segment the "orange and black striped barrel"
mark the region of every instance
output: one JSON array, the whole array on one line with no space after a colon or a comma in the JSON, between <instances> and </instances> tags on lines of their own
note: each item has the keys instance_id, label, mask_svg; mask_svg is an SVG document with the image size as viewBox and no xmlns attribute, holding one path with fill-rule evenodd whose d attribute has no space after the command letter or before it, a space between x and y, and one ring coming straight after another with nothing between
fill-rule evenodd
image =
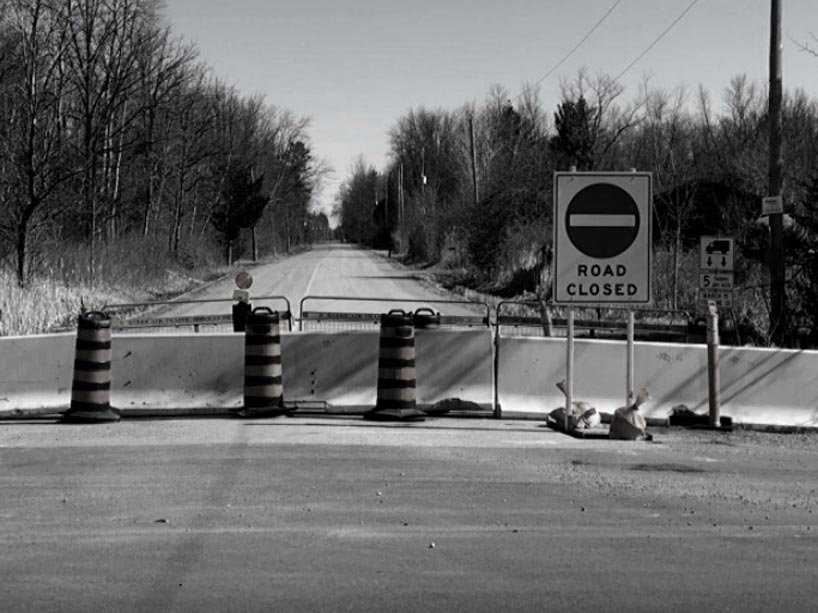
<instances>
[{"instance_id":1,"label":"orange and black striped barrel","mask_svg":"<svg viewBox=\"0 0 818 613\"><path fill-rule=\"evenodd\" d=\"M245 333L244 402L243 409L237 413L244 417L260 417L280 415L289 412L284 408L283 395L280 326L279 314L266 307L258 307L247 315Z\"/></svg>"},{"instance_id":2,"label":"orange and black striped barrel","mask_svg":"<svg viewBox=\"0 0 818 613\"><path fill-rule=\"evenodd\" d=\"M369 419L384 420L423 420L424 414L416 409L416 375L413 315L400 310L394 310L380 316L380 330L377 389L377 403L375 408L363 416Z\"/></svg>"},{"instance_id":3,"label":"orange and black striped barrel","mask_svg":"<svg viewBox=\"0 0 818 613\"><path fill-rule=\"evenodd\" d=\"M111 321L107 314L99 312L91 312L78 316L78 324L70 409L63 415L63 421L84 422L111 422L120 420L120 412L110 406L112 344L111 339Z\"/></svg>"}]
</instances>

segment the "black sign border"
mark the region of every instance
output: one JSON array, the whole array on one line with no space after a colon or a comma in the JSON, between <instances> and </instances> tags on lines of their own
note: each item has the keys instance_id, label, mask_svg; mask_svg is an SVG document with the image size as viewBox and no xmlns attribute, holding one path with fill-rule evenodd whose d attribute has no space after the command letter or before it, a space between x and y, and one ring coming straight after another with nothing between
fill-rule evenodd
<instances>
[{"instance_id":1,"label":"black sign border","mask_svg":"<svg viewBox=\"0 0 818 613\"><path fill-rule=\"evenodd\" d=\"M551 302L556 305L563 306L583 305L581 306L598 305L613 307L618 306L626 308L632 305L650 305L653 300L653 247L652 243L653 207L653 175L650 171L622 172L601 172L585 171L581 172L561 171L555 171L553 177L552 243L554 254L554 277L551 294ZM606 177L620 180L632 177L643 177L648 179L648 198L646 215L648 255L647 296L645 300L619 302L594 300L579 300L561 301L557 300L558 275L558 268L556 264L558 260L558 242L557 238L559 230L558 206L559 182L559 177L565 177L589 179L599 179L602 183Z\"/></svg>"}]
</instances>

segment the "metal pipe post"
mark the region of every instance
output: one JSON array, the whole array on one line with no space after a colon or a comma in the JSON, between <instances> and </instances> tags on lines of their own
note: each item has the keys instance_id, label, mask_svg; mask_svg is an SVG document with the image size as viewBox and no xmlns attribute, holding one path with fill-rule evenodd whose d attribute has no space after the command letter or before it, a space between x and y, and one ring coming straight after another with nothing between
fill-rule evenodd
<instances>
[{"instance_id":1,"label":"metal pipe post","mask_svg":"<svg viewBox=\"0 0 818 613\"><path fill-rule=\"evenodd\" d=\"M635 378L634 369L634 334L635 320L633 310L628 310L627 317L627 350L626 363L626 393L625 406L629 406L634 397Z\"/></svg>"},{"instance_id":2,"label":"metal pipe post","mask_svg":"<svg viewBox=\"0 0 818 613\"><path fill-rule=\"evenodd\" d=\"M574 354L574 310L570 306L567 311L567 332L566 355L566 402L564 414L564 428L567 433L568 430L569 414L573 401L573 376Z\"/></svg>"},{"instance_id":3,"label":"metal pipe post","mask_svg":"<svg viewBox=\"0 0 818 613\"><path fill-rule=\"evenodd\" d=\"M719 345L718 322L718 311L715 303L710 303L708 307L707 320L707 345L708 367L709 426L720 427L720 393L719 370Z\"/></svg>"}]
</instances>

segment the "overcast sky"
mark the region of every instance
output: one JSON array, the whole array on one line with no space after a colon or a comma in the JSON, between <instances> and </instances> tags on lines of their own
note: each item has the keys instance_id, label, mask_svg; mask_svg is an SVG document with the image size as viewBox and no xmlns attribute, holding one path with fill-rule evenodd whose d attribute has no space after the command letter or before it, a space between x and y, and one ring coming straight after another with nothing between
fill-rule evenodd
<instances>
[{"instance_id":1,"label":"overcast sky","mask_svg":"<svg viewBox=\"0 0 818 613\"><path fill-rule=\"evenodd\" d=\"M539 81L614 7L594 33L552 74L539 83L540 98L549 111L557 109L560 79L573 77L581 66L616 77L693 3L692 7L643 58L622 76L626 100L635 96L640 82L648 75L652 84L666 88L706 86L717 103L733 75L743 74L762 85L768 81L770 0L580 0L166 0L166 17L176 33L196 43L203 59L217 74L246 94L263 93L268 103L312 118L310 134L315 155L327 160L335 170L333 180L318 200L328 209L353 160L360 154L380 170L384 167L388 150L387 133L398 117L416 106L455 109L470 101L482 102L491 86L499 83L516 96L523 84ZM801 88L818 99L818 58L801 51L792 40L809 43L818 52L818 5L817 0L783 0L783 72L785 89Z\"/></svg>"}]
</instances>

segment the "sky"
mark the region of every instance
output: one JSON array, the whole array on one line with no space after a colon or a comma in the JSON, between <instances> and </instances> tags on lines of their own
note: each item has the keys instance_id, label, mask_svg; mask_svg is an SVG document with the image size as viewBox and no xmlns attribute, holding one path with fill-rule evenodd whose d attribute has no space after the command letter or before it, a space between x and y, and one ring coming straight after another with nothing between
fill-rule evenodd
<instances>
[{"instance_id":1,"label":"sky","mask_svg":"<svg viewBox=\"0 0 818 613\"><path fill-rule=\"evenodd\" d=\"M196 44L202 60L243 95L263 94L267 103L311 119L310 138L314 155L327 161L334 170L316 204L328 213L354 161L360 156L381 171L387 164L388 132L400 116L419 107L454 110L468 103L482 104L492 86L502 85L514 98L526 84L535 84L544 107L553 113L560 101L560 81L573 78L581 67L617 77L689 7L688 11L644 56L622 75L623 101L633 100L646 77L653 86L669 91L683 85L694 92L701 84L710 92L714 110L719 111L724 90L734 76L744 74L763 87L769 80L770 0L498 0L165 0L165 18L176 34ZM818 58L800 49L796 42L809 44L818 53L818 2L814 0L782 0L782 69L785 90L799 88L818 99ZM604 20L573 53L568 54L609 11Z\"/></svg>"}]
</instances>

